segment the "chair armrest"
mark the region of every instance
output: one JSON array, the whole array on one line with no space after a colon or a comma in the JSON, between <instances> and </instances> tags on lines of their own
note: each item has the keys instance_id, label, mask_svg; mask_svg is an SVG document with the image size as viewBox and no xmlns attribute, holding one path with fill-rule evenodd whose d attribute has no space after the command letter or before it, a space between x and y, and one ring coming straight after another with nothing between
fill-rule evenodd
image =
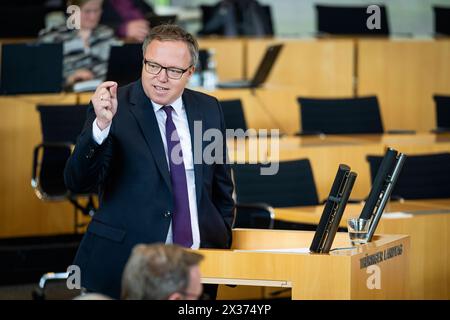
<instances>
[{"instance_id":1,"label":"chair armrest","mask_svg":"<svg viewBox=\"0 0 450 320\"><path fill-rule=\"evenodd\" d=\"M32 173L31 185L34 189L38 188L39 185L37 177L38 160L39 152L42 148L42 150L46 148L60 148L72 150L73 144L69 142L43 142L35 147L33 152Z\"/></svg>"},{"instance_id":2,"label":"chair armrest","mask_svg":"<svg viewBox=\"0 0 450 320\"><path fill-rule=\"evenodd\" d=\"M34 148L33 155L32 168L31 181L31 185L39 199L45 199L46 197L45 192L41 188L38 175L39 175L38 170L39 172L41 166L39 158L40 151L46 149L52 148L57 149L68 149L72 153L73 144L70 142L45 142L38 145Z\"/></svg>"},{"instance_id":3,"label":"chair armrest","mask_svg":"<svg viewBox=\"0 0 450 320\"><path fill-rule=\"evenodd\" d=\"M391 130L387 130L386 133L389 134L416 134L416 131L414 130L408 130L404 129L406 130L400 129L393 129Z\"/></svg>"},{"instance_id":4,"label":"chair armrest","mask_svg":"<svg viewBox=\"0 0 450 320\"><path fill-rule=\"evenodd\" d=\"M268 227L269 229L273 229L274 225L275 212L273 208L269 204L265 203L237 203L235 206L236 210L235 223L237 218L239 209L241 209L252 212L256 214L259 212L259 213L264 212L269 216L269 223ZM233 225L235 224L234 222Z\"/></svg>"},{"instance_id":5,"label":"chair armrest","mask_svg":"<svg viewBox=\"0 0 450 320\"><path fill-rule=\"evenodd\" d=\"M435 129L433 129L432 128L431 133L437 133L435 134L444 133L448 133L450 132L450 128L439 127Z\"/></svg>"},{"instance_id":6,"label":"chair armrest","mask_svg":"<svg viewBox=\"0 0 450 320\"><path fill-rule=\"evenodd\" d=\"M38 287L35 288L32 293L33 300L45 300L45 288L48 282L68 279L68 278L70 274L67 272L62 272L56 273L50 272L43 275L42 275L39 281Z\"/></svg>"},{"instance_id":7,"label":"chair armrest","mask_svg":"<svg viewBox=\"0 0 450 320\"><path fill-rule=\"evenodd\" d=\"M325 136L326 134L324 132L318 131L300 131L295 133L296 136Z\"/></svg>"}]
</instances>

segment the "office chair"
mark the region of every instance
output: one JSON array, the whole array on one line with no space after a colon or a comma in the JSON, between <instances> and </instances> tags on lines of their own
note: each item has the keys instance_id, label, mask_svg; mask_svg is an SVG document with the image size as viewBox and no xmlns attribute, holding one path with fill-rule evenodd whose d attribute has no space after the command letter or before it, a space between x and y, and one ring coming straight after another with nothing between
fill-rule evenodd
<instances>
[{"instance_id":1,"label":"office chair","mask_svg":"<svg viewBox=\"0 0 450 320\"><path fill-rule=\"evenodd\" d=\"M242 35L251 36L274 36L274 31L272 14L270 5L260 5L258 4L252 7L252 10L248 10L245 12L238 7L219 2L217 5L199 5L202 13L202 28L199 32L199 35L213 35L236 36Z\"/></svg>"},{"instance_id":2,"label":"office chair","mask_svg":"<svg viewBox=\"0 0 450 320\"><path fill-rule=\"evenodd\" d=\"M237 203L267 203L274 207L310 206L319 204L318 198L311 166L308 159L303 159L291 161L279 162L279 169L277 173L273 175L261 175L261 168L266 166L262 164L236 164L232 165L234 174Z\"/></svg>"},{"instance_id":3,"label":"office chair","mask_svg":"<svg viewBox=\"0 0 450 320\"><path fill-rule=\"evenodd\" d=\"M436 35L450 35L450 7L443 7L435 6L433 7L434 17L434 31Z\"/></svg>"},{"instance_id":4,"label":"office chair","mask_svg":"<svg viewBox=\"0 0 450 320\"><path fill-rule=\"evenodd\" d=\"M220 102L223 111L225 123L227 129L235 129L233 130L241 129L245 131L247 130L247 126L244 113L242 104L240 99L234 99L232 100L221 100Z\"/></svg>"},{"instance_id":5,"label":"office chair","mask_svg":"<svg viewBox=\"0 0 450 320\"><path fill-rule=\"evenodd\" d=\"M450 96L436 95L434 95L433 98L435 102L436 110L436 119L437 127L436 131L438 132L445 131L450 131Z\"/></svg>"},{"instance_id":6,"label":"office chair","mask_svg":"<svg viewBox=\"0 0 450 320\"><path fill-rule=\"evenodd\" d=\"M45 28L45 21L46 15L50 10L44 6L44 1L35 1L37 2L30 1L27 3L20 4L21 0L19 3L14 2L14 5L10 2L7 3L3 2L0 5L0 38L37 38L39 31Z\"/></svg>"},{"instance_id":7,"label":"office chair","mask_svg":"<svg viewBox=\"0 0 450 320\"><path fill-rule=\"evenodd\" d=\"M79 105L77 106L36 106L40 116L43 142L38 145L34 148L32 174L31 184L38 198L44 201L70 201L74 207L74 229L76 234L78 228L84 225L78 224L77 215L78 210L84 214L92 216L95 212L95 206L93 198L94 193L88 194L73 194L66 188L64 180L64 171L65 165L71 153L72 148L76 141L77 136L81 131L85 121L87 105ZM87 197L88 201L86 205L82 205L78 199Z\"/></svg>"},{"instance_id":8,"label":"office chair","mask_svg":"<svg viewBox=\"0 0 450 320\"><path fill-rule=\"evenodd\" d=\"M404 165L391 196L392 199L425 199L450 198L450 153L439 153L437 154L409 155L406 159ZM374 156L370 155L366 157L370 165L371 181L373 182L382 160L383 156Z\"/></svg>"},{"instance_id":9,"label":"office chair","mask_svg":"<svg viewBox=\"0 0 450 320\"><path fill-rule=\"evenodd\" d=\"M368 134L383 133L383 126L378 101L376 96L370 96L370 97L330 99L297 98L300 108L302 134Z\"/></svg>"},{"instance_id":10,"label":"office chair","mask_svg":"<svg viewBox=\"0 0 450 320\"><path fill-rule=\"evenodd\" d=\"M287 229L310 229L310 226L295 223L291 223L274 220L274 212L273 207L284 207L318 205L319 202L311 166L308 159L301 159L292 161L280 162L278 172L274 175L261 175L261 169L265 166L261 164L236 164L232 165L236 196L236 225L240 227L259 227L264 226L268 228Z\"/></svg>"},{"instance_id":11,"label":"office chair","mask_svg":"<svg viewBox=\"0 0 450 320\"><path fill-rule=\"evenodd\" d=\"M318 32L323 34L346 35L362 35L366 36L377 35L375 36L389 35L389 26L387 16L387 10L385 6L379 6L381 18L380 29L369 29L367 26L367 19L371 16L367 12L367 6L358 7L352 6L338 6L316 5L317 27Z\"/></svg>"}]
</instances>

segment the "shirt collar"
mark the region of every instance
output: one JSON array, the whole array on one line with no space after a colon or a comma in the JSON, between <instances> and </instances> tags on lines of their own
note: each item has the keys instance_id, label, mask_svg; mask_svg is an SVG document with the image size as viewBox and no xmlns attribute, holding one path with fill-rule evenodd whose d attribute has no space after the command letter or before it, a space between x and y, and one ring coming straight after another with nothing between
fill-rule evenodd
<instances>
[{"instance_id":1,"label":"shirt collar","mask_svg":"<svg viewBox=\"0 0 450 320\"><path fill-rule=\"evenodd\" d=\"M183 104L182 98L181 96L175 100L172 104L170 104L176 113L177 115L181 115ZM151 102L155 112L159 111L165 105L161 105L156 103L151 100Z\"/></svg>"}]
</instances>

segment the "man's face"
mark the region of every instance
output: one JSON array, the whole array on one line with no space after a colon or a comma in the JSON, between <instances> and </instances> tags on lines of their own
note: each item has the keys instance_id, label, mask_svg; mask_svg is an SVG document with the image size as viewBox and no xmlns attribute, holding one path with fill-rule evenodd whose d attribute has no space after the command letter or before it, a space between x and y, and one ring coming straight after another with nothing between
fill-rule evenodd
<instances>
[{"instance_id":1,"label":"man's face","mask_svg":"<svg viewBox=\"0 0 450 320\"><path fill-rule=\"evenodd\" d=\"M146 69L145 63L143 66L142 73L142 85L147 96L154 102L161 105L171 105L177 98L181 96L186 85L194 71L194 67L191 66L191 56L187 44L181 41L165 41L153 40L147 47L144 55L144 59L149 62L155 64L168 68L174 68L182 70L189 68L185 73L183 73L180 79L173 79L169 78L166 69L162 69L157 75L149 73Z\"/></svg>"},{"instance_id":2,"label":"man's face","mask_svg":"<svg viewBox=\"0 0 450 320\"><path fill-rule=\"evenodd\" d=\"M102 5L103 1L101 0L91 0L87 2L81 7L80 23L81 21L81 28L84 29L92 30L96 28L100 20L102 12Z\"/></svg>"}]
</instances>

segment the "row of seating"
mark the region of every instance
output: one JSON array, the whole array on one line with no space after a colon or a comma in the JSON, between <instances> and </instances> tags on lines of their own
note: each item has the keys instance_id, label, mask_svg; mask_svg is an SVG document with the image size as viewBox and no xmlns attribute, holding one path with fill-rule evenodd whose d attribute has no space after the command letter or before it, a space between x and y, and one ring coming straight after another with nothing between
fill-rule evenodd
<instances>
[{"instance_id":1,"label":"row of seating","mask_svg":"<svg viewBox=\"0 0 450 320\"><path fill-rule=\"evenodd\" d=\"M280 162L278 171L276 175L260 175L263 164L233 164L232 168L236 189L236 199L238 203L235 227L254 227L263 224L274 227L273 214L273 207L311 206L320 204L323 199L319 199L311 166L308 159ZM68 200L75 206L75 216L78 210L87 215L92 215L96 212L93 199L95 191L90 194L72 194L65 186L63 176L64 167L73 146L85 120L87 105L77 106L38 106L36 110L40 112L43 141L34 150L32 185L39 198L43 200ZM398 182L392 194L392 199L399 199L450 198L450 153L442 154L420 155L408 157ZM382 156L368 156L371 172L371 177L373 181L381 161ZM88 197L89 201L84 205L80 205L79 197ZM79 229L75 219L74 231ZM225 105L224 112L230 107ZM236 115L228 119L235 119Z\"/></svg>"},{"instance_id":2,"label":"row of seating","mask_svg":"<svg viewBox=\"0 0 450 320\"><path fill-rule=\"evenodd\" d=\"M289 224L274 221L273 208L278 207L311 206L320 204L314 181L313 173L308 159L280 162L278 174L274 175L261 175L260 171L264 164L234 164L232 168L236 191L237 209L234 227L249 228L308 229L316 229L303 225ZM437 199L450 197L450 153L439 153L435 154L407 156L401 173L391 195L391 199L395 200L410 199ZM380 166L383 156L368 155L366 160L370 163L371 181L373 182Z\"/></svg>"},{"instance_id":3,"label":"row of seating","mask_svg":"<svg viewBox=\"0 0 450 320\"><path fill-rule=\"evenodd\" d=\"M341 99L321 99L305 98L299 97L297 100L300 106L301 122L301 126L302 130L299 135L324 134L380 134L385 132L382 121L378 100L376 96L369 97L364 97ZM241 100L237 99L221 100L226 124L228 129L243 129L245 132L249 127L246 121ZM433 98L435 102L436 110L436 127L435 131L450 131L450 96L445 96L435 95ZM400 130L392 130L387 133L399 133L404 132Z\"/></svg>"},{"instance_id":4,"label":"row of seating","mask_svg":"<svg viewBox=\"0 0 450 320\"><path fill-rule=\"evenodd\" d=\"M317 4L314 7L317 20L317 33L319 36L328 35L343 35L386 36L391 34L390 22L387 8L383 5L378 5L379 11L379 28L369 29L366 24L366 20L374 11L368 11L368 6L357 6L343 5L337 6ZM203 27L200 34L205 35L213 34L218 35L236 35L234 34L226 34L229 29L224 25L232 23L231 19L226 19L223 7L220 2L215 5L201 5L200 8L202 12L202 23ZM450 8L441 6L433 6L434 28L435 34L440 35L450 35ZM275 35L274 28L272 9L270 5L260 5L260 16L261 22L265 25L264 32L257 35ZM254 33L241 32L240 35L255 35ZM217 16L221 16L223 18L219 22Z\"/></svg>"},{"instance_id":5,"label":"row of seating","mask_svg":"<svg viewBox=\"0 0 450 320\"><path fill-rule=\"evenodd\" d=\"M388 15L386 6L379 5L380 11L380 29L368 29L365 22L369 15L367 12L367 6L343 6L315 5L315 13L317 17L317 30L319 35L325 34L378 35L390 35L390 29ZM31 5L10 5L4 6L0 12L0 38L21 37L35 37L45 24L45 17L50 10L38 2ZM213 34L226 35L226 28L222 25L231 22L223 19L223 22L219 21L220 26L212 29L208 26L219 24L216 21L218 15L223 15L223 7L219 4L213 5L200 4L200 9L202 13L203 34ZM439 6L433 6L434 20L434 29L436 34L450 34L450 8ZM273 18L271 6L265 5L260 5L261 11L261 21L264 26L264 32L260 35L274 35ZM243 30L238 34L243 35L250 35ZM57 9L64 11L62 7ZM27 21L26 25L21 22Z\"/></svg>"}]
</instances>

